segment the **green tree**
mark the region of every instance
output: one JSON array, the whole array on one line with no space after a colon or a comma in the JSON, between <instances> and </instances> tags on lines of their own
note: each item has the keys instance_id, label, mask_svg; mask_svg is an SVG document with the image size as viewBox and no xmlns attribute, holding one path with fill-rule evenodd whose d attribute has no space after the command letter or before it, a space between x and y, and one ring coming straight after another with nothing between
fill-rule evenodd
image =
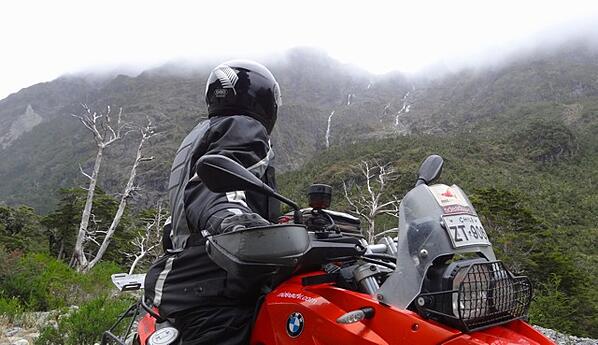
<instances>
[{"instance_id":1,"label":"green tree","mask_svg":"<svg viewBox=\"0 0 598 345\"><path fill-rule=\"evenodd\" d=\"M77 188L59 190L60 200L56 209L42 219L42 223L48 230L48 234L49 250L51 254L58 259L63 260L74 251L75 231L80 220L80 216L82 204L82 199L84 195L83 191Z\"/></svg>"},{"instance_id":2,"label":"green tree","mask_svg":"<svg viewBox=\"0 0 598 345\"><path fill-rule=\"evenodd\" d=\"M515 134L514 138L516 142L526 153L527 157L533 160L545 163L573 157L577 153L579 148L576 137L572 131L561 121L553 120L537 120L532 122L527 126Z\"/></svg>"},{"instance_id":3,"label":"green tree","mask_svg":"<svg viewBox=\"0 0 598 345\"><path fill-rule=\"evenodd\" d=\"M42 223L47 228L50 246L50 252L58 259L72 261L81 214L83 210L87 191L77 188L60 190L61 200L57 209L43 218ZM117 200L98 188L93 201L93 211L88 229L89 243L87 250L92 252L98 249L105 233L111 223L118 206ZM133 232L124 230L129 228L130 220L126 211L115 233L113 244L109 249L104 257L105 260L123 264L125 260L122 252L128 251L130 246L129 242L134 236Z\"/></svg>"},{"instance_id":4,"label":"green tree","mask_svg":"<svg viewBox=\"0 0 598 345\"><path fill-rule=\"evenodd\" d=\"M40 223L40 218L31 207L25 206L19 206L14 208L4 205L0 205L0 244L2 244L9 250L34 251L45 250L45 241Z\"/></svg>"}]
</instances>

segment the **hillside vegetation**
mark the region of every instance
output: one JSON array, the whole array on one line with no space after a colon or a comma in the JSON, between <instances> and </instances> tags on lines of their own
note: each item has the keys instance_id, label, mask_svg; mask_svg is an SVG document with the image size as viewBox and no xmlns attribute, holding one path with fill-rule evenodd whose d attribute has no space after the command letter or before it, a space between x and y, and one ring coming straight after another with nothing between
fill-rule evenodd
<instances>
[{"instance_id":1,"label":"hillside vegetation","mask_svg":"<svg viewBox=\"0 0 598 345\"><path fill-rule=\"evenodd\" d=\"M533 322L560 330L596 337L598 330L598 296L596 288L598 281L598 195L596 191L598 180L598 102L587 102L575 121L566 116L568 107L556 104L540 104L526 108L525 118L514 112L502 115L464 131L447 134L411 135L393 139L367 141L348 146L339 146L317 156L301 169L283 175L279 182L283 193L305 204L307 187L313 182L328 183L334 187L333 209L344 211L351 210L343 194L342 182L363 181L363 176L355 168L363 161L375 161L389 163L399 171L399 178L388 188L387 195L403 196L413 186L419 164L428 154L440 154L446 162L439 183L456 184L465 190L479 213L494 245L497 256L515 270L531 277L536 290L531 316ZM395 218L387 217L382 222L380 231L397 226Z\"/></svg>"},{"instance_id":2,"label":"hillside vegetation","mask_svg":"<svg viewBox=\"0 0 598 345\"><path fill-rule=\"evenodd\" d=\"M273 139L281 192L305 205L307 187L316 181L334 186L333 210L351 211L342 189L345 182L352 198L365 181L358 168L362 161L388 164L396 170L397 178L387 185L384 198L400 198L412 187L419 164L428 154L439 154L446 160L440 183L460 185L472 200L489 234L498 256L517 272L531 276L536 291L530 314L533 323L583 336L598 337L598 173L598 52L589 46L574 44L558 50L522 57L493 68L460 71L435 78L410 78L394 73L377 77L330 59L322 53L309 50L295 50L269 65L280 82L284 98ZM164 197L173 155L183 137L206 113L202 93L210 66L203 64L183 68L171 64L133 76L70 76L36 85L0 100L0 306L0 314L14 320L25 311L63 308L74 302L85 305L82 316L106 311L111 301L107 287L109 274L131 266L132 240L147 230L147 220L156 214L156 201ZM81 112L81 102L99 110L122 107L127 120L140 121L150 116L160 134L153 138L146 154L156 158L141 167L136 182L142 187L127 210L101 265L84 277L69 267L84 200L85 179L79 170L90 171L95 153L93 142L83 126L69 114ZM138 137L130 135L107 151L99 179L92 228L102 231L109 225L133 157ZM378 232L397 226L395 217L383 216L376 223ZM79 319L64 323L64 334L75 332L86 324ZM63 335L49 332L44 339L60 339ZM141 261L140 271L149 264L150 256ZM91 341L99 329L86 331Z\"/></svg>"},{"instance_id":3,"label":"hillside vegetation","mask_svg":"<svg viewBox=\"0 0 598 345\"><path fill-rule=\"evenodd\" d=\"M307 49L292 50L282 58L266 62L281 83L283 102L273 137L279 171L287 171L299 168L315 154L326 149L326 142L333 146L410 134L450 133L469 130L473 126L490 121L488 126L477 127L489 131L500 130L501 123L492 120L506 113L523 117L567 112L566 122L577 121L577 115L591 113L592 99L598 96L598 54L595 49L581 44L571 45L558 50L521 57L510 63L490 68L460 71L435 78L413 77L409 78L397 73L377 76L340 63L320 52ZM125 121L141 121L149 115L160 134L153 139L147 153L156 157L153 163L144 167L138 181L147 187L136 202L146 207L152 204L165 193L166 183L172 157L181 140L206 113L203 97L205 81L212 64L200 63L191 66L168 65L144 72L137 76L68 76L29 87L0 101L0 138L5 138L0 149L0 200L12 205L27 204L44 214L56 207L58 190L84 184L84 177L79 173L78 164L89 172L94 156L92 139L78 121L69 115L82 113L81 103L87 103L93 110L102 111L109 105L114 109L123 108ZM136 146L137 137L131 134L119 145L106 152L106 167L101 176L101 185L107 192L114 193L121 189ZM26 120L32 112L38 115L18 136L9 134L10 128Z\"/></svg>"}]
</instances>

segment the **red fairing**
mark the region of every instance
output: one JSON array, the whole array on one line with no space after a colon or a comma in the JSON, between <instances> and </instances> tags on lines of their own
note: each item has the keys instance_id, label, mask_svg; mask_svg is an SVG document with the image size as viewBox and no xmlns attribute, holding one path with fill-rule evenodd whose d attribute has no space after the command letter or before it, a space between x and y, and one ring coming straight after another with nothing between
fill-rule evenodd
<instances>
[{"instance_id":1,"label":"red fairing","mask_svg":"<svg viewBox=\"0 0 598 345\"><path fill-rule=\"evenodd\" d=\"M331 284L323 284L303 287L300 279L314 273L294 277L267 295L259 313L252 335L250 345L314 344L321 345L328 344L332 345L345 344L365 345L408 344L416 345L447 344L507 345L512 344L524 345L555 344L522 321L515 321L506 325L493 327L482 331L466 334L431 320L424 319L414 312L383 305L369 295L335 287ZM349 324L338 324L336 319L348 312L369 306L376 311L372 318Z\"/></svg>"},{"instance_id":2,"label":"red fairing","mask_svg":"<svg viewBox=\"0 0 598 345\"><path fill-rule=\"evenodd\" d=\"M146 345L150 336L156 331L156 321L148 312L140 319L138 325L137 329L139 340L141 345ZM156 313L159 311L155 308L153 308Z\"/></svg>"}]
</instances>

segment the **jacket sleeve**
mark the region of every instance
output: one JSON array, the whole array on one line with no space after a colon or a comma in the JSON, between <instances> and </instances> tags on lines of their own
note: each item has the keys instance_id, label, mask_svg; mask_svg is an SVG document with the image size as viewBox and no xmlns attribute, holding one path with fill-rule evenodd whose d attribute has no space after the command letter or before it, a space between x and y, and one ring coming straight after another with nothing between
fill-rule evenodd
<instances>
[{"instance_id":1,"label":"jacket sleeve","mask_svg":"<svg viewBox=\"0 0 598 345\"><path fill-rule=\"evenodd\" d=\"M220 118L214 118L210 128L202 141L202 149L193 155L194 174L196 170L195 164L200 157L206 154L216 154L225 156L234 160L248 169L259 178L263 176L273 154L270 146L269 137L264 126L255 119L245 116L229 116ZM245 226L252 226L268 223L252 209L247 203L244 191L237 191L225 193L215 193L208 190L195 174L189 182L185 191L185 209L188 223L199 230L206 230L213 234L229 231L236 229L235 223ZM256 214L251 217L245 217L249 214Z\"/></svg>"}]
</instances>

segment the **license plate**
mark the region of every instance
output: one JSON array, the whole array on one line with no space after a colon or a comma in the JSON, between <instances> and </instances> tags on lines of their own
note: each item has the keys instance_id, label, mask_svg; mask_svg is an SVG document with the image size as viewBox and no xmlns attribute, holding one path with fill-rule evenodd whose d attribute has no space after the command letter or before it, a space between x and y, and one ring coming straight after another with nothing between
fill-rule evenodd
<instances>
[{"instance_id":1,"label":"license plate","mask_svg":"<svg viewBox=\"0 0 598 345\"><path fill-rule=\"evenodd\" d=\"M477 245L490 246L491 244L485 231L478 217L470 215L448 215L443 216L444 226L448 234L454 248Z\"/></svg>"}]
</instances>

